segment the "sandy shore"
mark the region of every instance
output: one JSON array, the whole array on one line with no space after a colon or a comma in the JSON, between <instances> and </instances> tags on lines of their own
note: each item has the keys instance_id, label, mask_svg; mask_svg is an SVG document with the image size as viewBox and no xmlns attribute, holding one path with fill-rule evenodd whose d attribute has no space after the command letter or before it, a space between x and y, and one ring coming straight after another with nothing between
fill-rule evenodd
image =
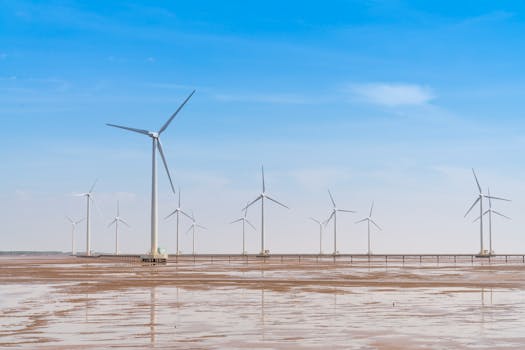
<instances>
[{"instance_id":1,"label":"sandy shore","mask_svg":"<svg viewBox=\"0 0 525 350\"><path fill-rule=\"evenodd\" d=\"M525 265L517 263L507 264L386 264L381 263L337 264L327 261L282 262L278 261L242 262L181 261L163 266L145 266L133 260L78 258L63 256L48 257L0 257L0 347L43 348L186 348L340 348L399 349L454 348L523 348L525 344L523 313L525 309Z\"/></svg>"}]
</instances>

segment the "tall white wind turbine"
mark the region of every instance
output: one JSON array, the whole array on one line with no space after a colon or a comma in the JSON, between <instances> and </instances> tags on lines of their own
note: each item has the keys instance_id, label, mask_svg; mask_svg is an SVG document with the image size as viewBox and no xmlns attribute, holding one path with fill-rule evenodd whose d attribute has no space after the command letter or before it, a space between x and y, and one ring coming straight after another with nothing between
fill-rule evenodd
<instances>
[{"instance_id":1,"label":"tall white wind turbine","mask_svg":"<svg viewBox=\"0 0 525 350\"><path fill-rule=\"evenodd\" d=\"M366 221L368 226L368 254L369 256L372 254L371 252L371 248L370 229L370 224L372 223L377 229L382 230L376 222L372 219L372 215L374 204L374 202L372 202L369 214L369 216L360 220L356 222L356 224L359 223Z\"/></svg>"},{"instance_id":2,"label":"tall white wind turbine","mask_svg":"<svg viewBox=\"0 0 525 350\"><path fill-rule=\"evenodd\" d=\"M93 200L92 195L93 197L93 190L98 181L98 179L96 179L88 192L80 194L76 196L86 197L86 255L89 256L91 255L91 219L90 215L91 207L91 203Z\"/></svg>"},{"instance_id":3,"label":"tall white wind turbine","mask_svg":"<svg viewBox=\"0 0 525 350\"><path fill-rule=\"evenodd\" d=\"M309 218L309 219L314 222L318 224L319 228L319 254L322 255L322 239L323 229L323 225L321 221L316 219L312 217Z\"/></svg>"},{"instance_id":4,"label":"tall white wind turbine","mask_svg":"<svg viewBox=\"0 0 525 350\"><path fill-rule=\"evenodd\" d=\"M261 199L261 250L260 255L263 256L268 255L268 253L265 249L264 240L264 200L267 199L285 208L290 209L285 205L272 198L266 194L264 174L264 168L262 165L261 169L262 175L262 192L257 198L247 205L244 209L246 209Z\"/></svg>"},{"instance_id":5,"label":"tall white wind turbine","mask_svg":"<svg viewBox=\"0 0 525 350\"><path fill-rule=\"evenodd\" d=\"M333 255L337 255L338 254L337 247L337 212L340 212L355 213L355 211L343 209L338 209L331 193L329 189L328 191L333 207L329 218L324 222L326 226L332 219L333 217L334 225L333 223L334 231L334 248Z\"/></svg>"},{"instance_id":6,"label":"tall white wind turbine","mask_svg":"<svg viewBox=\"0 0 525 350\"><path fill-rule=\"evenodd\" d=\"M508 199L502 198L489 195L482 194L482 189L479 182L474 169L472 170L477 187L479 191L477 198L465 214L464 217L466 217L479 201L480 213L479 215L480 217L480 255L486 255L483 244L484 244L483 235L483 199L486 198L505 201L511 201Z\"/></svg>"},{"instance_id":7,"label":"tall white wind turbine","mask_svg":"<svg viewBox=\"0 0 525 350\"><path fill-rule=\"evenodd\" d=\"M74 255L75 255L75 231L77 224L78 224L84 220L84 218L81 219L76 221L71 218L72 217L66 216L67 220L70 222L72 230L71 233L71 254Z\"/></svg>"},{"instance_id":8,"label":"tall white wind turbine","mask_svg":"<svg viewBox=\"0 0 525 350\"><path fill-rule=\"evenodd\" d=\"M247 224L253 228L255 231L256 229L252 223L247 219L247 208L242 211L244 211L244 215L238 219L231 222L230 224L236 223L238 222L242 222L242 255L246 255L245 242L245 224Z\"/></svg>"},{"instance_id":9,"label":"tall white wind turbine","mask_svg":"<svg viewBox=\"0 0 525 350\"><path fill-rule=\"evenodd\" d=\"M511 218L500 213L492 208L492 201L490 195L490 189L488 189L489 209L484 212L483 215L484 216L488 214L489 220L489 248L490 254L494 253L492 246L492 214L495 214L500 216L509 220L511 220ZM477 217L473 222L477 222L476 221L481 219L481 217Z\"/></svg>"},{"instance_id":10,"label":"tall white wind turbine","mask_svg":"<svg viewBox=\"0 0 525 350\"><path fill-rule=\"evenodd\" d=\"M195 255L195 230L196 228L207 229L207 228L197 223L195 219L194 213L192 211L192 217L191 215L192 223L186 232L187 233L192 232L192 255Z\"/></svg>"},{"instance_id":11,"label":"tall white wind turbine","mask_svg":"<svg viewBox=\"0 0 525 350\"><path fill-rule=\"evenodd\" d=\"M145 135L151 138L152 142L152 179L151 202L151 243L150 256L146 257L148 260L165 259L168 258L158 252L158 230L157 185L157 180L156 151L158 150L162 159L172 190L175 194L175 191L167 163L160 140L160 136L167 128L179 112L194 94L195 90L194 89L179 107L158 131L151 131L110 124L106 124L109 126L123 129Z\"/></svg>"},{"instance_id":12,"label":"tall white wind turbine","mask_svg":"<svg viewBox=\"0 0 525 350\"><path fill-rule=\"evenodd\" d=\"M182 210L181 205L181 192L179 187L178 192L178 205L176 209L167 216L164 218L167 219L171 217L171 216L176 215L176 249L177 253L175 254L179 255L180 254L179 245L179 218L180 214L182 214L191 220L192 220L192 217Z\"/></svg>"},{"instance_id":13,"label":"tall white wind turbine","mask_svg":"<svg viewBox=\"0 0 525 350\"><path fill-rule=\"evenodd\" d=\"M130 227L130 226L124 219L120 217L119 205L119 201L117 201L117 213L113 220L109 223L108 227L112 226L110 225L115 225L115 255L119 255L118 244L118 233L119 223L122 223L128 227Z\"/></svg>"}]
</instances>

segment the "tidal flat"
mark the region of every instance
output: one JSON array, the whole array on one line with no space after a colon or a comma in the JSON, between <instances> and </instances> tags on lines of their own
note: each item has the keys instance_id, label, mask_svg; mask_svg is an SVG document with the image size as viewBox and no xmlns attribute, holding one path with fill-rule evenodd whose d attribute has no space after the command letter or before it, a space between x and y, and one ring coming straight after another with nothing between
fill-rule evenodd
<instances>
[{"instance_id":1,"label":"tidal flat","mask_svg":"<svg viewBox=\"0 0 525 350\"><path fill-rule=\"evenodd\" d=\"M0 257L0 348L35 349L150 348L173 349L407 349L523 349L525 344L525 265L521 262L488 261L464 262L412 262L406 263L377 261L337 262L330 259L278 260L256 260L212 261L205 259L182 259L159 266L144 265L133 259L103 258L86 258L63 256L31 257L8 257Z\"/></svg>"}]
</instances>

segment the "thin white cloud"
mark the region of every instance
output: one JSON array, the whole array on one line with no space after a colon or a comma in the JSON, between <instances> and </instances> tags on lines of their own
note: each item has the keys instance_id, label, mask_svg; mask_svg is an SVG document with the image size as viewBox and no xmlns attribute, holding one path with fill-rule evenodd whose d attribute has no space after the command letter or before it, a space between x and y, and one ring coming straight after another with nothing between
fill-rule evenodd
<instances>
[{"instance_id":1,"label":"thin white cloud","mask_svg":"<svg viewBox=\"0 0 525 350\"><path fill-rule=\"evenodd\" d=\"M425 105L435 98L433 91L428 87L415 84L393 83L369 83L365 84L356 84L350 85L348 90L352 95L355 98L369 103L392 107L399 106L414 106Z\"/></svg>"},{"instance_id":2,"label":"thin white cloud","mask_svg":"<svg viewBox=\"0 0 525 350\"><path fill-rule=\"evenodd\" d=\"M0 60L6 59L7 58L7 54L6 53L0 52Z\"/></svg>"}]
</instances>

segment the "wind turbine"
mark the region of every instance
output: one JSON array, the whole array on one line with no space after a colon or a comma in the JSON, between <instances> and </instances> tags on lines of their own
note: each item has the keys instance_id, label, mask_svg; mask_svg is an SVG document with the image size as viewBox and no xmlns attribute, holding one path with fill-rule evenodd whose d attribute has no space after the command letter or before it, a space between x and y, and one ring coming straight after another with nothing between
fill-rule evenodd
<instances>
[{"instance_id":1,"label":"wind turbine","mask_svg":"<svg viewBox=\"0 0 525 350\"><path fill-rule=\"evenodd\" d=\"M167 219L176 214L176 247L177 253L175 254L179 255L180 254L179 245L179 218L180 214L182 214L191 220L193 218L181 209L181 192L179 187L178 192L178 205L176 209L171 213L167 216L164 218Z\"/></svg>"},{"instance_id":2,"label":"wind turbine","mask_svg":"<svg viewBox=\"0 0 525 350\"><path fill-rule=\"evenodd\" d=\"M465 218L479 201L480 209L480 246L480 255L486 255L484 251L483 243L483 198L495 199L496 200L510 201L510 200L503 198L483 194L482 189L480 185L474 169L472 169L475 181L479 191L477 198L465 214L464 216Z\"/></svg>"},{"instance_id":3,"label":"wind turbine","mask_svg":"<svg viewBox=\"0 0 525 350\"><path fill-rule=\"evenodd\" d=\"M319 225L319 254L322 255L322 233L323 231L322 222L312 217L310 217L310 221L311 220Z\"/></svg>"},{"instance_id":4,"label":"wind turbine","mask_svg":"<svg viewBox=\"0 0 525 350\"><path fill-rule=\"evenodd\" d=\"M83 221L85 219L83 218L79 220L75 221L71 218L68 216L66 216L67 219L70 223L72 227L71 238L72 239L71 252L72 255L75 255L75 233L76 225Z\"/></svg>"},{"instance_id":5,"label":"wind turbine","mask_svg":"<svg viewBox=\"0 0 525 350\"><path fill-rule=\"evenodd\" d=\"M242 255L246 255L245 244L245 225L246 223L251 226L255 231L256 229L252 224L246 217L247 217L247 208L242 211L244 211L244 215L238 219L231 222L230 224L236 223L238 222L242 222L242 243L243 241L242 248Z\"/></svg>"},{"instance_id":6,"label":"wind turbine","mask_svg":"<svg viewBox=\"0 0 525 350\"><path fill-rule=\"evenodd\" d=\"M90 225L91 221L90 215L91 203L93 201L92 197L93 193L92 193L94 188L98 181L98 179L96 179L88 192L76 195L78 196L82 196L86 197L86 251L86 255L89 256L91 255L91 229Z\"/></svg>"},{"instance_id":7,"label":"wind turbine","mask_svg":"<svg viewBox=\"0 0 525 350\"><path fill-rule=\"evenodd\" d=\"M160 140L160 136L167 128L179 112L193 95L195 91L194 89L191 93L165 123L157 132L133 128L111 124L106 124L109 126L119 128L149 136L152 140L152 179L151 202L151 245L150 256L144 257L144 260L153 261L161 260L166 261L167 255L158 253L158 220L157 197L157 177L156 154L157 149L158 149L164 165L172 190L175 194L175 191L167 163Z\"/></svg>"},{"instance_id":8,"label":"wind turbine","mask_svg":"<svg viewBox=\"0 0 525 350\"><path fill-rule=\"evenodd\" d=\"M328 219L324 222L326 226L327 225L333 217L334 221L334 250L333 255L337 255L338 254L337 247L337 212L342 212L355 213L355 211L342 209L338 209L331 193L329 189L328 191L333 207L331 213Z\"/></svg>"},{"instance_id":9,"label":"wind turbine","mask_svg":"<svg viewBox=\"0 0 525 350\"><path fill-rule=\"evenodd\" d=\"M492 215L493 213L500 216L505 218L511 220L511 218L502 214L497 211L492 209L492 203L490 195L490 189L488 189L489 209L484 212L483 216L487 214L489 215L489 248L490 254L493 254L492 243ZM480 220L481 217L477 217L473 222Z\"/></svg>"},{"instance_id":10,"label":"wind turbine","mask_svg":"<svg viewBox=\"0 0 525 350\"><path fill-rule=\"evenodd\" d=\"M193 211L192 213L192 218L191 216L192 222L192 223L186 233L190 233L188 232L192 231L192 254L195 255L195 228L197 227L203 229L207 229L207 228L199 224L197 224L194 215Z\"/></svg>"},{"instance_id":11,"label":"wind turbine","mask_svg":"<svg viewBox=\"0 0 525 350\"><path fill-rule=\"evenodd\" d=\"M109 223L108 227L109 227L114 224L115 226L115 255L119 255L118 244L118 231L119 223L122 223L128 227L130 227L128 223L122 218L120 217L119 210L119 201L117 201L117 213L113 220Z\"/></svg>"},{"instance_id":12,"label":"wind turbine","mask_svg":"<svg viewBox=\"0 0 525 350\"><path fill-rule=\"evenodd\" d=\"M368 254L369 256L372 254L371 251L370 230L370 224L372 223L377 229L382 230L376 222L372 219L372 215L374 204L374 202L372 202L369 214L369 216L360 220L356 222L356 224L359 223L366 221L368 226Z\"/></svg>"},{"instance_id":13,"label":"wind turbine","mask_svg":"<svg viewBox=\"0 0 525 350\"><path fill-rule=\"evenodd\" d=\"M268 255L268 251L265 250L264 239L264 199L268 199L281 206L288 209L290 208L283 204L272 198L266 194L264 174L264 168L262 165L261 169L262 173L262 191L260 195L254 200L246 206L243 210L245 210L258 201L261 200L261 251L259 255L264 256Z\"/></svg>"}]
</instances>

